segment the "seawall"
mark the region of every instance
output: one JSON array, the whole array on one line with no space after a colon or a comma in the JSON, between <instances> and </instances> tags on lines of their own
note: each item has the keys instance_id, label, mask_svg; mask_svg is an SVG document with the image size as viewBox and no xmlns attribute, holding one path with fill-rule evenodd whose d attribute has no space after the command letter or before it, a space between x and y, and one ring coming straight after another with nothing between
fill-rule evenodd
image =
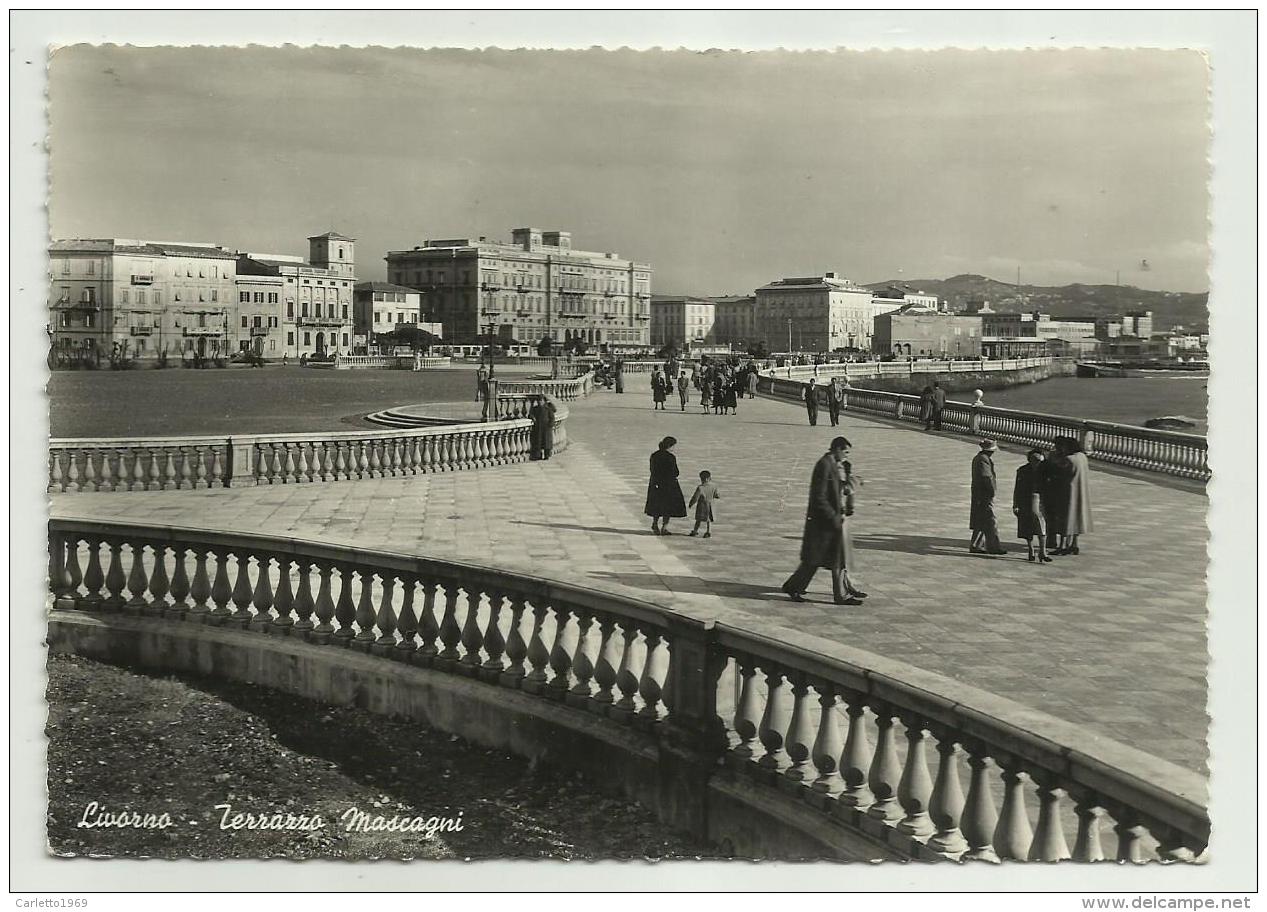
<instances>
[{"instance_id":1,"label":"seawall","mask_svg":"<svg viewBox=\"0 0 1267 912\"><path fill-rule=\"evenodd\" d=\"M851 384L860 388L871 389L917 395L928 385L937 380L947 392L964 392L977 389L988 390L1007 388L1031 383L1057 376L1074 376L1075 368L1073 361L1054 360L1049 364L1007 371L988 371L922 373L912 376L861 378Z\"/></svg>"}]
</instances>

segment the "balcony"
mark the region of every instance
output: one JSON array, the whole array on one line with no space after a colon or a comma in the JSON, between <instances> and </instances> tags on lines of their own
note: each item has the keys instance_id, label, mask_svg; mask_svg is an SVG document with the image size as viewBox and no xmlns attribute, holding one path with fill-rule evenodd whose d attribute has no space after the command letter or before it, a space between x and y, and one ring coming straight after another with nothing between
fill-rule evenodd
<instances>
[{"instance_id":1,"label":"balcony","mask_svg":"<svg viewBox=\"0 0 1267 912\"><path fill-rule=\"evenodd\" d=\"M129 327L131 337L132 336L151 336L153 333L153 327L149 325L134 325Z\"/></svg>"},{"instance_id":2,"label":"balcony","mask_svg":"<svg viewBox=\"0 0 1267 912\"><path fill-rule=\"evenodd\" d=\"M223 336L225 332L224 327L220 326L195 326L182 328L182 336L189 337L218 337Z\"/></svg>"},{"instance_id":3,"label":"balcony","mask_svg":"<svg viewBox=\"0 0 1267 912\"><path fill-rule=\"evenodd\" d=\"M311 316L302 316L297 319L298 326L329 328L335 328L342 327L350 321L335 317Z\"/></svg>"},{"instance_id":4,"label":"balcony","mask_svg":"<svg viewBox=\"0 0 1267 912\"><path fill-rule=\"evenodd\" d=\"M262 326L252 326L250 329L250 337L258 337L267 336L270 328Z\"/></svg>"},{"instance_id":5,"label":"balcony","mask_svg":"<svg viewBox=\"0 0 1267 912\"><path fill-rule=\"evenodd\" d=\"M152 285L154 281L154 274L132 274L130 279L131 285Z\"/></svg>"}]
</instances>

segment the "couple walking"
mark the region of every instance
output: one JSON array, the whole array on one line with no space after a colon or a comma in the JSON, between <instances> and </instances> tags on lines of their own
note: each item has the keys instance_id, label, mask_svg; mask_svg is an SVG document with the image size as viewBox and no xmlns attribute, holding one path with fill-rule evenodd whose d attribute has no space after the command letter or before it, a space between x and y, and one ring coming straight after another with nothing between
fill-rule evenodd
<instances>
[{"instance_id":1,"label":"couple walking","mask_svg":"<svg viewBox=\"0 0 1267 912\"><path fill-rule=\"evenodd\" d=\"M832 577L834 602L841 605L859 606L868 594L859 589L855 578L851 577L856 571L849 527L850 518L854 512L854 493L863 480L853 473L850 460L851 444L844 436L832 439L829 451L816 462L812 473L807 511L798 568L780 587L793 601L802 602L809 583L819 568L829 569Z\"/></svg>"},{"instance_id":2,"label":"couple walking","mask_svg":"<svg viewBox=\"0 0 1267 912\"><path fill-rule=\"evenodd\" d=\"M826 396L831 426L837 426L839 422L840 412L845 400L847 381L842 382L840 377L833 377L826 387ZM816 426L818 414L818 396L816 384L812 381L802 385L801 398L805 403L810 426Z\"/></svg>"}]
</instances>

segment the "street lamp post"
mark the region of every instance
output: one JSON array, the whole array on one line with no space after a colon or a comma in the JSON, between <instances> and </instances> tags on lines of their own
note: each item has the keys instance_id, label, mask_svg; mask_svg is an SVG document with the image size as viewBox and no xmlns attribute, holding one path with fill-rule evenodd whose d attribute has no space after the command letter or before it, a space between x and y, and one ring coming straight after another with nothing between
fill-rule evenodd
<instances>
[{"instance_id":1,"label":"street lamp post","mask_svg":"<svg viewBox=\"0 0 1267 912\"><path fill-rule=\"evenodd\" d=\"M488 303L481 316L488 325L488 340L489 380L493 379L495 375L493 344L493 335L500 312L493 309L494 294L498 287L485 282L480 287L488 296Z\"/></svg>"},{"instance_id":2,"label":"street lamp post","mask_svg":"<svg viewBox=\"0 0 1267 912\"><path fill-rule=\"evenodd\" d=\"M790 318L787 319L788 333L788 350L790 354L792 351L792 330L793 320Z\"/></svg>"}]
</instances>

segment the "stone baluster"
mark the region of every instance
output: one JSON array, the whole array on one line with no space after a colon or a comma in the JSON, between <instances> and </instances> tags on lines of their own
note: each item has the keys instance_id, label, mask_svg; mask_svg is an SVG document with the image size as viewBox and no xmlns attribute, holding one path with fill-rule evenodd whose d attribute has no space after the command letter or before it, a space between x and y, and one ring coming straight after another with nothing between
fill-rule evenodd
<instances>
[{"instance_id":1,"label":"stone baluster","mask_svg":"<svg viewBox=\"0 0 1267 912\"><path fill-rule=\"evenodd\" d=\"M434 662L435 666L450 671L461 658L458 647L462 639L462 631L457 622L457 603L459 596L459 588L455 582L447 581L444 583L445 595L445 602L443 614L439 627L439 638L444 648L436 655Z\"/></svg>"},{"instance_id":2,"label":"stone baluster","mask_svg":"<svg viewBox=\"0 0 1267 912\"><path fill-rule=\"evenodd\" d=\"M357 618L357 608L352 593L354 568L347 564L340 564L338 568L340 580L339 596L335 605L334 618L337 624L332 634L332 642L338 645L347 646L355 636L353 625ZM367 581L363 575L361 580L363 587Z\"/></svg>"},{"instance_id":3,"label":"stone baluster","mask_svg":"<svg viewBox=\"0 0 1267 912\"><path fill-rule=\"evenodd\" d=\"M906 814L897 824L897 830L922 839L936 832L928 811L932 788L927 766L927 736L923 721L917 717L908 716L903 719L908 745L906 759L898 786L898 800Z\"/></svg>"},{"instance_id":4,"label":"stone baluster","mask_svg":"<svg viewBox=\"0 0 1267 912\"><path fill-rule=\"evenodd\" d=\"M357 636L357 641L368 644L369 651L378 656L390 656L395 654L397 621L394 605L395 574L390 572L380 572L381 590L376 613L371 602L369 606L369 623L362 622L359 608L358 611L358 625L360 629ZM373 635L376 628L379 634L375 639ZM368 630L369 637L364 636Z\"/></svg>"},{"instance_id":5,"label":"stone baluster","mask_svg":"<svg viewBox=\"0 0 1267 912\"><path fill-rule=\"evenodd\" d=\"M111 460L114 451L107 449L102 449L100 452L100 469L98 483L98 490L104 492L114 491L116 488L115 480L115 475L112 469Z\"/></svg>"},{"instance_id":6,"label":"stone baluster","mask_svg":"<svg viewBox=\"0 0 1267 912\"><path fill-rule=\"evenodd\" d=\"M571 657L575 645L573 628L570 622L571 610L567 604L557 603L552 606L555 619L555 629L554 640L550 655L550 664L553 674L546 686L545 695L556 700L563 701L571 683Z\"/></svg>"},{"instance_id":7,"label":"stone baluster","mask_svg":"<svg viewBox=\"0 0 1267 912\"><path fill-rule=\"evenodd\" d=\"M93 458L95 454L92 449L86 449L83 451L84 465L82 477L80 484L80 490L88 492L94 492L98 490Z\"/></svg>"},{"instance_id":8,"label":"stone baluster","mask_svg":"<svg viewBox=\"0 0 1267 912\"><path fill-rule=\"evenodd\" d=\"M127 587L131 596L123 606L131 613L140 613L148 604L145 593L148 581L144 565L144 545L139 543L133 543L129 546L130 552L130 567L127 579Z\"/></svg>"},{"instance_id":9,"label":"stone baluster","mask_svg":"<svg viewBox=\"0 0 1267 912\"><path fill-rule=\"evenodd\" d=\"M166 448L164 452L165 459L162 474L161 490L174 490L178 488L177 476L174 459L174 454L179 455L180 451L176 448ZM88 469L91 470L90 461Z\"/></svg>"},{"instance_id":10,"label":"stone baluster","mask_svg":"<svg viewBox=\"0 0 1267 912\"><path fill-rule=\"evenodd\" d=\"M613 689L615 685L620 656L615 634L616 626L614 619L608 615L599 615L600 643L593 676L597 689L591 698L590 709L601 714L614 703Z\"/></svg>"},{"instance_id":11,"label":"stone baluster","mask_svg":"<svg viewBox=\"0 0 1267 912\"><path fill-rule=\"evenodd\" d=\"M595 644L589 635L595 617L586 610L575 608L574 613L576 620L577 638L570 664L575 682L564 697L568 705L584 708L589 705L593 689L592 681L595 673Z\"/></svg>"},{"instance_id":12,"label":"stone baluster","mask_svg":"<svg viewBox=\"0 0 1267 912\"><path fill-rule=\"evenodd\" d=\"M961 816L965 802L959 774L960 751L951 732L943 731L939 735L936 748L939 755L939 762L937 774L929 804L929 815L936 831L926 844L936 851L949 856L957 856L967 850L968 844L961 830Z\"/></svg>"},{"instance_id":13,"label":"stone baluster","mask_svg":"<svg viewBox=\"0 0 1267 912\"><path fill-rule=\"evenodd\" d=\"M1056 862L1069 858L1070 854L1066 841L1061 820L1061 800L1065 793L1062 789L1047 782L1039 783L1038 794L1040 807L1037 826L1028 855L1028 861Z\"/></svg>"},{"instance_id":14,"label":"stone baluster","mask_svg":"<svg viewBox=\"0 0 1267 912\"><path fill-rule=\"evenodd\" d=\"M840 771L840 762L843 751L843 742L836 710L836 694L829 684L819 682L814 684L820 708L818 728L811 752L812 761L817 774L810 788L817 795L835 797L844 791L845 783Z\"/></svg>"},{"instance_id":15,"label":"stone baluster","mask_svg":"<svg viewBox=\"0 0 1267 912\"><path fill-rule=\"evenodd\" d=\"M139 447L130 451L131 461L131 480L128 491L142 491L146 489L147 475L145 464L144 451ZM78 470L72 457L71 464L71 479L78 479Z\"/></svg>"},{"instance_id":16,"label":"stone baluster","mask_svg":"<svg viewBox=\"0 0 1267 912\"><path fill-rule=\"evenodd\" d=\"M473 586L466 589L467 605L462 626L460 639L463 649L459 670L464 674L471 676L477 676L482 660L483 633L480 628L478 615L483 596L479 589Z\"/></svg>"},{"instance_id":17,"label":"stone baluster","mask_svg":"<svg viewBox=\"0 0 1267 912\"><path fill-rule=\"evenodd\" d=\"M61 493L65 488L65 481L62 469L62 455L63 451L57 450L51 450L50 455L50 472L49 476L50 480L47 490L48 493Z\"/></svg>"},{"instance_id":18,"label":"stone baluster","mask_svg":"<svg viewBox=\"0 0 1267 912\"><path fill-rule=\"evenodd\" d=\"M296 483L302 479L298 475L296 466L294 444L288 442L284 442L280 445L282 450L283 458L281 470L283 482L287 484Z\"/></svg>"},{"instance_id":19,"label":"stone baluster","mask_svg":"<svg viewBox=\"0 0 1267 912\"><path fill-rule=\"evenodd\" d=\"M253 592L249 574L249 554L240 551L236 556L237 573L234 587L232 591L232 600L236 608L229 617L228 621L236 626L247 627L251 620L250 606Z\"/></svg>"},{"instance_id":20,"label":"stone baluster","mask_svg":"<svg viewBox=\"0 0 1267 912\"><path fill-rule=\"evenodd\" d=\"M295 603L295 598L292 586L291 569L293 559L286 554L279 554L275 557L278 568L278 582L272 597L273 618L268 626L268 632L283 635L289 634L293 628L295 623L292 613Z\"/></svg>"},{"instance_id":21,"label":"stone baluster","mask_svg":"<svg viewBox=\"0 0 1267 912\"><path fill-rule=\"evenodd\" d=\"M548 609L544 603L534 603L533 609L534 619L526 656L531 668L521 683L522 689L529 693L540 694L543 690L547 680L547 671L550 654L544 643L543 628Z\"/></svg>"},{"instance_id":22,"label":"stone baluster","mask_svg":"<svg viewBox=\"0 0 1267 912\"><path fill-rule=\"evenodd\" d=\"M216 558L216 568L211 587L211 599L215 606L208 616L208 622L218 625L223 623L232 613L228 606L233 593L233 588L229 580L228 567L229 553L227 549L210 549L209 553Z\"/></svg>"},{"instance_id":23,"label":"stone baluster","mask_svg":"<svg viewBox=\"0 0 1267 912\"><path fill-rule=\"evenodd\" d=\"M790 767L791 761L785 748L785 735L790 720L789 689L784 682L784 672L776 669L764 669L767 686L767 696L758 731L759 738L765 750L758 763L763 770L781 774Z\"/></svg>"},{"instance_id":24,"label":"stone baluster","mask_svg":"<svg viewBox=\"0 0 1267 912\"><path fill-rule=\"evenodd\" d=\"M620 692L621 696L610 709L609 716L622 721L630 720L636 708L635 697L637 692L638 678L633 672L637 634L636 624L631 620L622 620L620 624L623 638L623 649L615 683Z\"/></svg>"},{"instance_id":25,"label":"stone baluster","mask_svg":"<svg viewBox=\"0 0 1267 912\"><path fill-rule=\"evenodd\" d=\"M403 473L410 475L417 475L419 471L419 442L417 436L411 436L401 441L404 448L404 458Z\"/></svg>"},{"instance_id":26,"label":"stone baluster","mask_svg":"<svg viewBox=\"0 0 1267 912\"><path fill-rule=\"evenodd\" d=\"M841 775L845 786L839 797L839 806L842 810L849 809L865 810L875 802L867 783L869 767L872 761L872 752L866 729L867 723L862 694L843 694L847 701L846 712L849 722L845 744L840 760Z\"/></svg>"},{"instance_id":27,"label":"stone baluster","mask_svg":"<svg viewBox=\"0 0 1267 912\"><path fill-rule=\"evenodd\" d=\"M186 566L186 556L189 550L188 545L174 542L171 546L173 557L173 570L168 591L172 601L167 606L164 612L165 617L175 620L183 620L190 609L189 597L191 589Z\"/></svg>"},{"instance_id":28,"label":"stone baluster","mask_svg":"<svg viewBox=\"0 0 1267 912\"><path fill-rule=\"evenodd\" d=\"M434 438L429 436L424 436L415 438L420 450L420 473L429 473L433 471L434 459L433 448L434 450Z\"/></svg>"},{"instance_id":29,"label":"stone baluster","mask_svg":"<svg viewBox=\"0 0 1267 912\"><path fill-rule=\"evenodd\" d=\"M805 678L798 674L791 680L792 702L791 716L787 729L785 748L791 765L783 772L789 781L805 785L815 778L815 770L811 762L812 748L816 730L811 720L811 702L808 696L809 689Z\"/></svg>"},{"instance_id":30,"label":"stone baluster","mask_svg":"<svg viewBox=\"0 0 1267 912\"><path fill-rule=\"evenodd\" d=\"M302 441L295 444L296 456L296 481L300 483L307 483L313 480L310 469L307 444Z\"/></svg>"},{"instance_id":31,"label":"stone baluster","mask_svg":"<svg viewBox=\"0 0 1267 912\"><path fill-rule=\"evenodd\" d=\"M1115 813L1116 822L1114 828L1118 840L1117 861L1134 864L1142 864L1148 861L1144 850L1143 839L1146 834L1146 829L1140 825L1134 814L1128 809L1123 809L1123 813Z\"/></svg>"},{"instance_id":32,"label":"stone baluster","mask_svg":"<svg viewBox=\"0 0 1267 912\"><path fill-rule=\"evenodd\" d=\"M419 620L414 608L414 600L417 580L411 576L400 576L402 592L400 608L396 626L400 637L390 657L402 661L410 661L418 648L417 635Z\"/></svg>"},{"instance_id":33,"label":"stone baluster","mask_svg":"<svg viewBox=\"0 0 1267 912\"><path fill-rule=\"evenodd\" d=\"M435 611L435 604L437 585L434 580L426 579L420 581L423 593L423 602L419 617L419 633L420 643L419 648L413 659L416 664L430 665L438 654L439 625Z\"/></svg>"},{"instance_id":34,"label":"stone baluster","mask_svg":"<svg viewBox=\"0 0 1267 912\"><path fill-rule=\"evenodd\" d=\"M256 571L256 580L249 604L254 608L254 614L245 625L267 632L272 622L271 610L274 604L274 595L271 580L271 556L267 554L255 555ZM245 571L246 557L239 559Z\"/></svg>"},{"instance_id":35,"label":"stone baluster","mask_svg":"<svg viewBox=\"0 0 1267 912\"><path fill-rule=\"evenodd\" d=\"M195 623L206 623L212 610L210 602L211 596L211 583L207 567L207 563L210 552L207 548L200 546L195 546L193 550L195 555L195 571L191 584L190 593L193 603L187 615L187 619Z\"/></svg>"},{"instance_id":36,"label":"stone baluster","mask_svg":"<svg viewBox=\"0 0 1267 912\"><path fill-rule=\"evenodd\" d=\"M323 645L330 643L334 628L332 622L335 617L335 605L332 596L331 578L334 568L330 562L323 560L317 564L320 582L313 613L318 621L308 634L309 641Z\"/></svg>"},{"instance_id":37,"label":"stone baluster","mask_svg":"<svg viewBox=\"0 0 1267 912\"><path fill-rule=\"evenodd\" d=\"M220 448L218 445L211 447L211 459L210 478L209 485L212 487L224 487L224 472L221 460Z\"/></svg>"},{"instance_id":38,"label":"stone baluster","mask_svg":"<svg viewBox=\"0 0 1267 912\"><path fill-rule=\"evenodd\" d=\"M1000 861L991 842L996 831L998 818L990 789L987 767L988 762L983 746L970 742L967 746L970 774L968 795L965 802L961 827L967 848L960 860Z\"/></svg>"},{"instance_id":39,"label":"stone baluster","mask_svg":"<svg viewBox=\"0 0 1267 912\"><path fill-rule=\"evenodd\" d=\"M166 569L166 557L167 547L161 543L155 542L150 544L153 554L153 567L150 574L148 590L150 596L148 606L143 609L144 613L154 616L162 616L168 608L167 596L170 590L170 584Z\"/></svg>"},{"instance_id":40,"label":"stone baluster","mask_svg":"<svg viewBox=\"0 0 1267 912\"><path fill-rule=\"evenodd\" d=\"M898 761L893 728L894 712L890 707L877 703L873 708L876 716L877 742L868 773L868 785L875 801L867 810L868 816L894 824L903 817L903 811L899 803L896 792L902 769Z\"/></svg>"},{"instance_id":41,"label":"stone baluster","mask_svg":"<svg viewBox=\"0 0 1267 912\"><path fill-rule=\"evenodd\" d=\"M501 607L505 597L499 592L490 591L487 595L489 610L488 617L483 636L483 648L487 658L480 666L478 677L493 684L498 681L504 668L503 657L506 645L500 629Z\"/></svg>"},{"instance_id":42,"label":"stone baluster","mask_svg":"<svg viewBox=\"0 0 1267 912\"><path fill-rule=\"evenodd\" d=\"M1029 848L1034 839L1024 803L1024 787L1021 779L1022 773L1011 766L1001 764L1004 787L1003 804L993 838L993 845L996 855L1001 859L1027 860Z\"/></svg>"},{"instance_id":43,"label":"stone baluster","mask_svg":"<svg viewBox=\"0 0 1267 912\"><path fill-rule=\"evenodd\" d=\"M1088 795L1074 805L1078 824L1072 856L1074 861L1085 862L1097 862L1105 859L1100 832L1100 823L1104 812L1094 795Z\"/></svg>"},{"instance_id":44,"label":"stone baluster","mask_svg":"<svg viewBox=\"0 0 1267 912\"><path fill-rule=\"evenodd\" d=\"M646 648L642 671L639 680L639 694L644 704L638 714L639 719L648 722L656 722L661 716L660 703L666 696L664 689L668 676L670 655L668 645L658 632L653 629L644 632Z\"/></svg>"},{"instance_id":45,"label":"stone baluster","mask_svg":"<svg viewBox=\"0 0 1267 912\"><path fill-rule=\"evenodd\" d=\"M505 653L509 666L500 674L500 683L512 687L518 687L526 673L524 665L528 649L522 635L522 621L526 605L522 596L513 594L510 598L511 606L511 617L505 647Z\"/></svg>"},{"instance_id":46,"label":"stone baluster","mask_svg":"<svg viewBox=\"0 0 1267 912\"><path fill-rule=\"evenodd\" d=\"M195 459L195 474L194 489L207 489L210 485L208 478L208 468L206 458L206 452L203 447L195 447L194 457ZM120 470L122 470L122 465L120 460Z\"/></svg>"},{"instance_id":47,"label":"stone baluster","mask_svg":"<svg viewBox=\"0 0 1267 912\"><path fill-rule=\"evenodd\" d=\"M53 604L54 609L72 609L75 605L75 588L72 584L72 575L67 569L68 561L77 558L77 542L74 538L64 539L61 535L50 530L48 537L48 552L49 560L48 575L49 585L55 597ZM68 552L74 556L68 560Z\"/></svg>"},{"instance_id":48,"label":"stone baluster","mask_svg":"<svg viewBox=\"0 0 1267 912\"><path fill-rule=\"evenodd\" d=\"M737 670L741 678L740 693L733 719L733 725L736 741L731 750L732 755L745 760L750 760L757 754L757 737L761 716L759 699L754 682L756 669L750 657L744 656L736 656Z\"/></svg>"},{"instance_id":49,"label":"stone baluster","mask_svg":"<svg viewBox=\"0 0 1267 912\"><path fill-rule=\"evenodd\" d=\"M85 593L79 603L86 611L95 611L101 609L105 600L102 592L105 581L105 575L102 568L100 552L103 541L95 537L86 537L86 544L88 556L87 563L83 578Z\"/></svg>"},{"instance_id":50,"label":"stone baluster","mask_svg":"<svg viewBox=\"0 0 1267 912\"><path fill-rule=\"evenodd\" d=\"M1188 842L1180 831L1167 827L1153 830L1153 834L1158 837L1157 857L1162 864L1181 863L1194 863L1198 857L1197 852Z\"/></svg>"},{"instance_id":51,"label":"stone baluster","mask_svg":"<svg viewBox=\"0 0 1267 912\"><path fill-rule=\"evenodd\" d=\"M308 638L314 629L312 618L315 613L316 604L313 596L311 583L312 563L308 558L300 557L296 560L298 576L298 586L294 604L295 622L292 628L292 635Z\"/></svg>"},{"instance_id":52,"label":"stone baluster","mask_svg":"<svg viewBox=\"0 0 1267 912\"><path fill-rule=\"evenodd\" d=\"M376 439L368 441L369 462L368 465L368 473L371 478L378 477L385 475L379 455L380 441Z\"/></svg>"},{"instance_id":53,"label":"stone baluster","mask_svg":"<svg viewBox=\"0 0 1267 912\"><path fill-rule=\"evenodd\" d=\"M178 490L188 490L193 488L193 483L191 467L191 455L190 448L180 446L177 450L178 476L176 482Z\"/></svg>"},{"instance_id":54,"label":"stone baluster","mask_svg":"<svg viewBox=\"0 0 1267 912\"><path fill-rule=\"evenodd\" d=\"M336 641L367 653L375 640L374 630L375 612L373 601L373 582L375 574L363 567L354 569L360 586L358 596L354 605L351 592L354 568L344 564L340 569L342 584L339 602L336 607L336 617L340 623L340 629L335 633ZM344 593L348 596L345 602Z\"/></svg>"},{"instance_id":55,"label":"stone baluster","mask_svg":"<svg viewBox=\"0 0 1267 912\"><path fill-rule=\"evenodd\" d=\"M351 448L340 442L333 442L334 451L334 479L338 480L351 479L354 470L349 464L346 456Z\"/></svg>"}]
</instances>

